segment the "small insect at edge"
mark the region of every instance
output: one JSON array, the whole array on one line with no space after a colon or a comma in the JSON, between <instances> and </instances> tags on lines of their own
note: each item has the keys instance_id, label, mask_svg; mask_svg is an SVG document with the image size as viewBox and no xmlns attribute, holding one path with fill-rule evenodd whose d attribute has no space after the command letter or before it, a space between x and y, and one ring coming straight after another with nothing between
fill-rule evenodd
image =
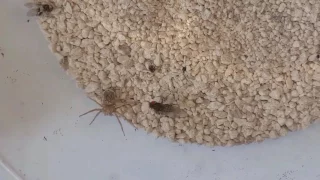
<instances>
[{"instance_id":1,"label":"small insect at edge","mask_svg":"<svg viewBox=\"0 0 320 180\"><path fill-rule=\"evenodd\" d=\"M40 3L36 3L28 2L30 3L26 3L25 6L30 9L27 13L27 16L31 17L33 16L37 16L48 15L54 8L55 7L51 4Z\"/></svg>"}]
</instances>

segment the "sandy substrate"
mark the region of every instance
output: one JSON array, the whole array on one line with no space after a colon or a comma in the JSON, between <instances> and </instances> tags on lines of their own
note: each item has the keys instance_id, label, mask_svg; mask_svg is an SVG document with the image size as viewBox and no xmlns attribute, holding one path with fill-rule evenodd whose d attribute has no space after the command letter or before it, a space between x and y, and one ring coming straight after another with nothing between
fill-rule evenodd
<instances>
[{"instance_id":1,"label":"sandy substrate","mask_svg":"<svg viewBox=\"0 0 320 180\"><path fill-rule=\"evenodd\" d=\"M307 127L320 116L319 103L320 92L319 39L320 22L319 17L320 2L313 0L296 1L286 0L281 1L233 0L115 0L51 0L55 10L39 18L40 25L50 43L50 47L59 58L61 66L76 79L79 87L83 88L88 95L103 107L103 111L108 115L119 115L135 126L160 136L164 136L180 143L187 142L221 146L248 143L286 135L288 131L300 130ZM156 108L153 103L159 103Z\"/></svg>"}]
</instances>

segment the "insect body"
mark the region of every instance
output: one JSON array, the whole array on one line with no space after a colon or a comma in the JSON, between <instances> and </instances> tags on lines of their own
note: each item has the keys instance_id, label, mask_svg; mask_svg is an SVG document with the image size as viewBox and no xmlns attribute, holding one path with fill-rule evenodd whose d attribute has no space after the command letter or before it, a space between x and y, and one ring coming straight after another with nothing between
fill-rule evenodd
<instances>
[{"instance_id":1,"label":"insect body","mask_svg":"<svg viewBox=\"0 0 320 180\"><path fill-rule=\"evenodd\" d=\"M34 3L30 2L25 4L26 8L27 7L31 9L27 12L27 16L37 16L48 15L54 8L54 6L50 4L40 3Z\"/></svg>"},{"instance_id":2,"label":"insect body","mask_svg":"<svg viewBox=\"0 0 320 180\"><path fill-rule=\"evenodd\" d=\"M167 113L172 112L174 111L174 107L172 105L168 104L164 104L153 101L149 103L149 107L155 111L155 112L160 113Z\"/></svg>"},{"instance_id":3,"label":"insect body","mask_svg":"<svg viewBox=\"0 0 320 180\"><path fill-rule=\"evenodd\" d=\"M149 71L152 72L152 73L156 71L156 67L152 65L149 66Z\"/></svg>"}]
</instances>

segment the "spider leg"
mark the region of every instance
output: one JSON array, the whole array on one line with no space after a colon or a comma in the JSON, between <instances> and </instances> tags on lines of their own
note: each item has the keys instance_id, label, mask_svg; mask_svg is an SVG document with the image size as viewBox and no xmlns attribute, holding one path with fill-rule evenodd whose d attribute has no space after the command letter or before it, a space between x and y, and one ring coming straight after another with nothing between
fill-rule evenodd
<instances>
[{"instance_id":1,"label":"spider leg","mask_svg":"<svg viewBox=\"0 0 320 180\"><path fill-rule=\"evenodd\" d=\"M100 110L95 116L93 120L91 121L89 125L91 125L102 111Z\"/></svg>"},{"instance_id":2,"label":"spider leg","mask_svg":"<svg viewBox=\"0 0 320 180\"><path fill-rule=\"evenodd\" d=\"M125 135L122 124L118 116L115 114L116 117L121 127L121 129L124 135L125 137Z\"/></svg>"},{"instance_id":3,"label":"spider leg","mask_svg":"<svg viewBox=\"0 0 320 180\"><path fill-rule=\"evenodd\" d=\"M114 108L116 109L124 106L128 104L123 104L121 105L120 105Z\"/></svg>"},{"instance_id":4,"label":"spider leg","mask_svg":"<svg viewBox=\"0 0 320 180\"><path fill-rule=\"evenodd\" d=\"M80 117L81 117L92 112L97 111L101 111L101 109L100 108L96 108L96 109L91 110L79 116Z\"/></svg>"}]
</instances>

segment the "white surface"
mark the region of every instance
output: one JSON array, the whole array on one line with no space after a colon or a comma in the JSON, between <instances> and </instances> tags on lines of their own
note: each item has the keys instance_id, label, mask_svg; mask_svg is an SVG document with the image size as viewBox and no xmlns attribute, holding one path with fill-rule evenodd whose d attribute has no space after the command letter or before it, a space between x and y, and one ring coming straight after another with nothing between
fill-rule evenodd
<instances>
[{"instance_id":1,"label":"white surface","mask_svg":"<svg viewBox=\"0 0 320 180\"><path fill-rule=\"evenodd\" d=\"M17 180L13 178L15 177L12 176L4 170L5 169L0 168L0 180Z\"/></svg>"},{"instance_id":2,"label":"white surface","mask_svg":"<svg viewBox=\"0 0 320 180\"><path fill-rule=\"evenodd\" d=\"M126 123L123 123L126 137L122 135L118 122L113 118L101 116L89 127L93 114L81 118L77 116L97 106L85 97L83 92L76 88L75 84L60 68L55 58L47 48L47 43L44 39L34 20L27 22L26 11L23 0L0 0L0 47L5 55L3 59L0 55L0 154L25 180L172 180L233 180L237 179L254 180L320 180L320 124L316 124L302 132L291 133L287 136L276 140L268 140L260 144L223 148L219 147L213 148L194 145L180 145L172 143L164 139L156 139L141 130L136 131ZM0 180L11 180L7 172L0 168Z\"/></svg>"}]
</instances>

